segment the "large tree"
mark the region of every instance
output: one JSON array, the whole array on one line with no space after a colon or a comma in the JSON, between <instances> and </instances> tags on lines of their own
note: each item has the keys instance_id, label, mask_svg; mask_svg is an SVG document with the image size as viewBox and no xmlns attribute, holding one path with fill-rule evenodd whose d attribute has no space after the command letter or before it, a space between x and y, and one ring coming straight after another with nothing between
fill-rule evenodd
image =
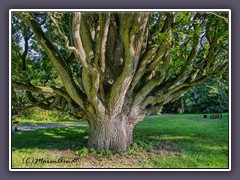
<instances>
[{"instance_id":1,"label":"large tree","mask_svg":"<svg viewBox=\"0 0 240 180\"><path fill-rule=\"evenodd\" d=\"M88 121L90 132L88 146L97 150L108 149L119 151L124 151L133 141L133 127L146 116L147 109L157 105L161 105L176 99L190 89L226 72L228 68L228 12L215 13L205 12L13 12L12 17L12 82L13 92L26 96L28 100L23 101L28 105L20 106L13 102L13 109L22 109L37 106L46 109L66 110L66 105L71 109L72 113Z\"/></svg>"},{"instance_id":2,"label":"large tree","mask_svg":"<svg viewBox=\"0 0 240 180\"><path fill-rule=\"evenodd\" d=\"M209 113L220 112L218 113L227 112L228 110L228 103L229 99L228 94L228 85L227 81L221 78L215 78L210 81L194 88L190 90L177 100L173 102L170 102L166 104L162 107L162 112L165 113L177 113L180 108L185 112L196 113Z\"/></svg>"}]
</instances>

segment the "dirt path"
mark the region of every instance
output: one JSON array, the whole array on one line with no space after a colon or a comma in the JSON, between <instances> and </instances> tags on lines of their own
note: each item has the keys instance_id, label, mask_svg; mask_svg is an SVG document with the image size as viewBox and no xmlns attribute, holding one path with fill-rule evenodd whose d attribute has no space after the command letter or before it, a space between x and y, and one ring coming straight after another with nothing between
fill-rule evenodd
<instances>
[{"instance_id":1,"label":"dirt path","mask_svg":"<svg viewBox=\"0 0 240 180\"><path fill-rule=\"evenodd\" d=\"M228 121L227 121L220 119L207 119L203 118L205 119L201 118L186 118L186 119L195 121L210 122L221 124L228 124Z\"/></svg>"},{"instance_id":2,"label":"dirt path","mask_svg":"<svg viewBox=\"0 0 240 180\"><path fill-rule=\"evenodd\" d=\"M23 126L19 126L18 129L20 131L28 131L42 129L52 128L63 127L80 126L84 125L88 125L89 124L85 121L86 122L74 122L58 124L45 124L39 125ZM191 120L198 121L213 122L222 124L229 123L227 122L222 120L218 120L218 121L210 119L194 118L187 118L185 119ZM157 118L171 116L171 114L164 114L162 115L151 115L145 118ZM12 126L12 131L14 131L14 129Z\"/></svg>"},{"instance_id":3,"label":"dirt path","mask_svg":"<svg viewBox=\"0 0 240 180\"><path fill-rule=\"evenodd\" d=\"M85 120L85 122L73 122L69 123L53 124L49 124L35 125L23 126L19 126L18 129L20 131L28 131L42 129L52 128L63 127L79 126L85 125L89 125L88 124ZM160 117L169 116L167 115L151 115L145 118L153 118ZM12 131L14 131L14 127L12 127Z\"/></svg>"},{"instance_id":4,"label":"dirt path","mask_svg":"<svg viewBox=\"0 0 240 180\"><path fill-rule=\"evenodd\" d=\"M167 117L172 115L174 114L162 114L160 115L150 115L146 117L146 119L150 118L154 118Z\"/></svg>"},{"instance_id":5,"label":"dirt path","mask_svg":"<svg viewBox=\"0 0 240 180\"><path fill-rule=\"evenodd\" d=\"M55 128L60 127L65 127L78 126L87 125L89 124L85 121L83 122L73 122L69 123L53 124L41 124L37 125L25 126L20 126L18 127L18 131L31 131L39 129ZM151 115L146 118L153 118L165 116L166 115ZM14 131L14 127L12 127L12 131Z\"/></svg>"},{"instance_id":6,"label":"dirt path","mask_svg":"<svg viewBox=\"0 0 240 180\"><path fill-rule=\"evenodd\" d=\"M227 121L220 119L210 119L206 118L208 119L204 118L194 118L196 117L190 118L189 117L185 119L196 121L209 122L210 122L222 124L228 124L228 121ZM146 116L146 120L148 118L156 118L167 117L175 114L163 114L161 115L151 115L147 117Z\"/></svg>"},{"instance_id":7,"label":"dirt path","mask_svg":"<svg viewBox=\"0 0 240 180\"><path fill-rule=\"evenodd\" d=\"M40 129L54 128L59 127L65 127L78 126L87 125L87 122L73 122L69 123L55 124L45 124L39 125L23 126L19 126L18 129L20 131L28 131ZM12 126L12 131L14 131L14 129Z\"/></svg>"}]
</instances>

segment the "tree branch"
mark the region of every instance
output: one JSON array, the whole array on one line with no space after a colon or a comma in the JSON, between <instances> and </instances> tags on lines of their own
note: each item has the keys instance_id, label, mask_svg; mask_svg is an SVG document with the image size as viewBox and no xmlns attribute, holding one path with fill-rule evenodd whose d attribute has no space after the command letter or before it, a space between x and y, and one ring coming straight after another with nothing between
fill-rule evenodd
<instances>
[{"instance_id":1,"label":"tree branch","mask_svg":"<svg viewBox=\"0 0 240 180\"><path fill-rule=\"evenodd\" d=\"M112 86L111 89L109 102L110 104L109 108L110 108L111 113L115 113L119 111L122 107L124 103L124 99L130 85L132 81L132 79L137 67L138 61L140 54L140 50L142 46L143 45L139 43L138 38L142 38L144 37L138 37L138 35L140 36L145 30L147 22L147 17L144 13L140 13L140 15L135 17L134 13L125 13L127 14L122 14L120 18L120 30L122 34L122 39L125 53L124 54L124 58L125 62L124 63L122 72L118 78L114 81ZM134 32L138 32L136 34L132 33ZM131 23L133 20L134 24Z\"/></svg>"},{"instance_id":2,"label":"tree branch","mask_svg":"<svg viewBox=\"0 0 240 180\"><path fill-rule=\"evenodd\" d=\"M84 50L82 41L80 35L81 31L80 33L81 16L81 13L79 12L75 12L73 16L73 22L72 24L73 38L75 46L73 49L84 68L90 73L88 74L95 75L95 77L97 73L96 69L95 69L87 62L87 58L85 50Z\"/></svg>"},{"instance_id":3,"label":"tree branch","mask_svg":"<svg viewBox=\"0 0 240 180\"><path fill-rule=\"evenodd\" d=\"M90 55L86 56L86 53L83 46L82 40L80 36L82 28L81 27L82 23L81 22L81 13L79 12L75 12L73 18L73 25L72 23L73 29L73 35L74 43L76 48L75 52L79 59L83 67L83 75L86 74L86 77L84 77L87 81L83 80L84 87L89 99L91 99L95 108L95 111L97 111L101 113L105 113L105 108L103 104L98 97L97 93L100 87L100 74L95 67L94 67L87 61L88 57L90 59L94 58ZM92 48L91 48L88 43L88 48L86 48L88 53L93 53L93 52ZM92 83L91 84L89 83L90 77L84 72L88 72L91 76L92 75L91 79ZM83 26L87 25L83 23Z\"/></svg>"},{"instance_id":4,"label":"tree branch","mask_svg":"<svg viewBox=\"0 0 240 180\"><path fill-rule=\"evenodd\" d=\"M228 18L226 18L223 16L218 15L217 13L211 12L206 12L209 14L213 14L213 15L218 17L222 19L227 23L228 23Z\"/></svg>"},{"instance_id":5,"label":"tree branch","mask_svg":"<svg viewBox=\"0 0 240 180\"><path fill-rule=\"evenodd\" d=\"M67 36L65 35L63 31L59 25L57 21L52 15L52 13L48 12L48 14L47 12L48 16L52 22L53 22L56 27L58 32L63 39L64 39L65 45L65 46L67 49L72 51L76 49L75 48L70 46L69 45L69 40Z\"/></svg>"},{"instance_id":6,"label":"tree branch","mask_svg":"<svg viewBox=\"0 0 240 180\"><path fill-rule=\"evenodd\" d=\"M204 83L208 81L211 77L212 76L205 76L201 78L192 82L190 82L179 85L166 93L162 94L159 93L158 95L154 96L150 96L146 97L146 99L141 103L141 107L146 108L146 106L151 105L149 104L156 105L154 104L159 104L161 105L171 101L175 98L179 97L182 94L186 92L191 88Z\"/></svg>"},{"instance_id":7,"label":"tree branch","mask_svg":"<svg viewBox=\"0 0 240 180\"><path fill-rule=\"evenodd\" d=\"M142 77L146 72L146 68L153 55L154 54L155 54L157 50L157 46L156 46L152 45L154 46L149 47L142 56L139 61L141 62L138 65L137 70L132 81L131 87L131 91L133 91L135 87Z\"/></svg>"},{"instance_id":8,"label":"tree branch","mask_svg":"<svg viewBox=\"0 0 240 180\"><path fill-rule=\"evenodd\" d=\"M107 38L109 30L110 18L110 13L107 13L106 22L105 21L103 32L101 44L101 52L100 50L101 54L100 59L101 65L101 69L103 73L105 72L106 64L106 56L105 58L106 46Z\"/></svg>"},{"instance_id":9,"label":"tree branch","mask_svg":"<svg viewBox=\"0 0 240 180\"><path fill-rule=\"evenodd\" d=\"M50 110L54 108L60 103L63 98L62 96L58 95L56 95L54 99L54 100L49 107Z\"/></svg>"},{"instance_id":10,"label":"tree branch","mask_svg":"<svg viewBox=\"0 0 240 180\"><path fill-rule=\"evenodd\" d=\"M31 28L35 35L39 44L41 45L48 55L53 65L56 69L57 70L64 85L70 97L79 105L84 109L85 109L83 101L83 96L80 91L77 87L72 77L71 71L66 63L59 53L55 48L52 43L51 43L37 23L34 19L31 14L27 13L18 13L19 17Z\"/></svg>"},{"instance_id":11,"label":"tree branch","mask_svg":"<svg viewBox=\"0 0 240 180\"><path fill-rule=\"evenodd\" d=\"M54 99L54 96L49 97L47 98L32 104L33 105L25 106L13 106L12 109L15 110L23 110L31 108L38 106L44 102L48 101L49 100Z\"/></svg>"},{"instance_id":12,"label":"tree branch","mask_svg":"<svg viewBox=\"0 0 240 180\"><path fill-rule=\"evenodd\" d=\"M34 86L29 84L25 84L17 82L12 81L14 82L12 82L12 87L19 89L24 90L31 92L46 93L57 94L63 97L68 101L70 102L72 100L68 94L62 90L57 88L52 87L40 86Z\"/></svg>"}]
</instances>

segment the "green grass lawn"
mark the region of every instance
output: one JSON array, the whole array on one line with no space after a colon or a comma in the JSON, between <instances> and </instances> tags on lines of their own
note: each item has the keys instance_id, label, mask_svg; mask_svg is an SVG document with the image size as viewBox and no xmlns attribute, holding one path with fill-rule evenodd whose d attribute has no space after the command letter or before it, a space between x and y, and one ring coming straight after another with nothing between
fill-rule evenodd
<instances>
[{"instance_id":1,"label":"green grass lawn","mask_svg":"<svg viewBox=\"0 0 240 180\"><path fill-rule=\"evenodd\" d=\"M228 114L224 114L222 119L203 119L201 114L187 114L185 115L172 115L164 117L147 119L139 123L134 130L134 144L125 152L120 154L109 151L103 151L97 154L94 149L87 150L86 146L88 135L88 126L74 127L65 127L31 131L12 132L12 168L228 168ZM60 159L62 161L56 162Z\"/></svg>"},{"instance_id":2,"label":"green grass lawn","mask_svg":"<svg viewBox=\"0 0 240 180\"><path fill-rule=\"evenodd\" d=\"M12 122L15 121L19 121L19 126L37 125L48 124L68 123L71 122L80 122L84 120L78 119L63 113L55 110L49 111L45 110L35 107L36 108L26 110L26 111L19 112L19 115L14 115L12 118Z\"/></svg>"},{"instance_id":3,"label":"green grass lawn","mask_svg":"<svg viewBox=\"0 0 240 180\"><path fill-rule=\"evenodd\" d=\"M20 120L18 124L18 126L33 126L31 125L35 126L38 125L53 124L62 124L74 122L81 122L85 120L77 119L70 119L68 120L62 119L50 121L41 121L31 120L25 119L27 120ZM12 126L13 128L13 123Z\"/></svg>"}]
</instances>

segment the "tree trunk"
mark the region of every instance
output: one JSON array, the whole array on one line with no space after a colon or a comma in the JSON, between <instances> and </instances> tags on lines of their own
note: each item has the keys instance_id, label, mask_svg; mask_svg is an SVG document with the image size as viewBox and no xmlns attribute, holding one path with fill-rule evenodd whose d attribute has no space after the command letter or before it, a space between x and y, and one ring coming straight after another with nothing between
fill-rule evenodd
<instances>
[{"instance_id":1,"label":"tree trunk","mask_svg":"<svg viewBox=\"0 0 240 180\"><path fill-rule=\"evenodd\" d=\"M128 118L127 116L121 114L121 115L116 116L112 117L107 116L99 118L98 119L93 121L89 121L90 131L88 143L88 148L94 148L98 153L102 150L108 150L108 149L119 152L124 151L128 148L128 146L132 144L133 138L133 125L129 123Z\"/></svg>"}]
</instances>

